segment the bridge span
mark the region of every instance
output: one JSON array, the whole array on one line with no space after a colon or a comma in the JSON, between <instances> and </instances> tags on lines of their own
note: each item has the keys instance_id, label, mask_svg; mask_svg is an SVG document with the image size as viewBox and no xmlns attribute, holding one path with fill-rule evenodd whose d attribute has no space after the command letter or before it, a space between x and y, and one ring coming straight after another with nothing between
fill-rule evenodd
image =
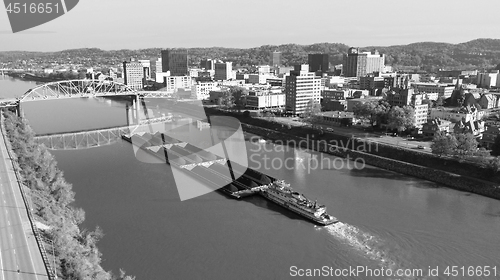
<instances>
[{"instance_id":1,"label":"bridge span","mask_svg":"<svg viewBox=\"0 0 500 280\"><path fill-rule=\"evenodd\" d=\"M21 96L15 99L0 99L0 108L16 108L17 114L22 116L22 112L21 103L31 101L55 100L59 99L76 98L104 97L127 96L135 96L137 102L137 98L174 98L174 93L162 91L138 91L125 84L107 80L98 80L85 79L81 80L71 80L52 82L39 85L29 90Z\"/></svg>"},{"instance_id":2,"label":"bridge span","mask_svg":"<svg viewBox=\"0 0 500 280\"><path fill-rule=\"evenodd\" d=\"M172 118L169 116L161 117L143 120L139 120L139 124L114 127L97 129L85 130L70 132L52 134L38 135L34 138L37 143L45 145L49 150L75 150L86 149L108 145L116 143L120 139L122 135L132 135L150 128L149 126L153 124L158 124L171 122Z\"/></svg>"}]
</instances>

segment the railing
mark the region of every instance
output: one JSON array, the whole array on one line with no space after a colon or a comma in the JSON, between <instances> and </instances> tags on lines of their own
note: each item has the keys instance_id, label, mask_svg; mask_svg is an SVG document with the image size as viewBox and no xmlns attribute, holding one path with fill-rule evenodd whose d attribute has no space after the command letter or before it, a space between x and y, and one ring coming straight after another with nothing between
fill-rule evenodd
<instances>
[{"instance_id":1,"label":"railing","mask_svg":"<svg viewBox=\"0 0 500 280\"><path fill-rule=\"evenodd\" d=\"M18 185L20 189L23 200L26 207L28 218L40 251L42 255L43 260L47 273L49 280L57 279L57 276L54 272L55 268L54 266L54 270L51 268L43 242L37 227L34 222L34 218L32 213L32 209L31 205L28 200L24 188L26 187L23 183L22 177L19 173L20 169L17 162L17 157L13 151L11 145L10 140L6 136L6 132L4 124L4 117L2 112L0 112L0 127L1 131L6 147L7 152L13 166Z\"/></svg>"}]
</instances>

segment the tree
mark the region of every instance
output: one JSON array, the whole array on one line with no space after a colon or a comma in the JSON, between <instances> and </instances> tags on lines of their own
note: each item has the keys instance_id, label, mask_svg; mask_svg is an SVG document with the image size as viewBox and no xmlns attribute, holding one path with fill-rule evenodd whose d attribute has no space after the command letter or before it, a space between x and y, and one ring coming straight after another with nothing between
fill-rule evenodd
<instances>
[{"instance_id":1,"label":"tree","mask_svg":"<svg viewBox=\"0 0 500 280\"><path fill-rule=\"evenodd\" d=\"M500 154L500 135L497 135L492 146L492 148L491 155L495 156L499 156Z\"/></svg>"},{"instance_id":2,"label":"tree","mask_svg":"<svg viewBox=\"0 0 500 280\"><path fill-rule=\"evenodd\" d=\"M415 118L414 117L415 113L413 107L409 106L405 106L401 109L399 106L395 106L389 111L388 116L388 125L391 129L395 129L400 132L405 130L413 126Z\"/></svg>"},{"instance_id":3,"label":"tree","mask_svg":"<svg viewBox=\"0 0 500 280\"><path fill-rule=\"evenodd\" d=\"M427 104L429 109L435 106L435 105L434 101L433 101L429 99L424 99L423 101L422 99L422 104Z\"/></svg>"},{"instance_id":4,"label":"tree","mask_svg":"<svg viewBox=\"0 0 500 280\"><path fill-rule=\"evenodd\" d=\"M246 97L248 94L248 89L236 86L235 86L229 88L229 91L234 98L234 103L236 106L238 110L240 110L246 107Z\"/></svg>"},{"instance_id":5,"label":"tree","mask_svg":"<svg viewBox=\"0 0 500 280\"><path fill-rule=\"evenodd\" d=\"M496 157L492 159L491 159L488 164L488 169L489 169L495 174L500 171L500 157Z\"/></svg>"},{"instance_id":6,"label":"tree","mask_svg":"<svg viewBox=\"0 0 500 280\"><path fill-rule=\"evenodd\" d=\"M226 109L230 109L234 107L234 97L231 93L230 91L225 91L219 99L219 102L222 107Z\"/></svg>"},{"instance_id":7,"label":"tree","mask_svg":"<svg viewBox=\"0 0 500 280\"><path fill-rule=\"evenodd\" d=\"M490 156L491 156L491 155L490 151L489 151L483 147L480 148L476 151L474 155L479 157L486 158Z\"/></svg>"},{"instance_id":8,"label":"tree","mask_svg":"<svg viewBox=\"0 0 500 280\"><path fill-rule=\"evenodd\" d=\"M435 103L436 107L443 106L445 105L445 99L447 99L443 96L439 96Z\"/></svg>"},{"instance_id":9,"label":"tree","mask_svg":"<svg viewBox=\"0 0 500 280\"><path fill-rule=\"evenodd\" d=\"M381 123L384 118L385 120L387 113L391 107L386 101L381 100L380 102L375 101L360 103L356 104L353 109L354 114L358 117L369 120L372 127Z\"/></svg>"},{"instance_id":10,"label":"tree","mask_svg":"<svg viewBox=\"0 0 500 280\"><path fill-rule=\"evenodd\" d=\"M476 140L473 134L469 133L464 133L466 134L461 133L456 135L457 142L457 146L455 150L455 154L460 157L463 158L474 155L477 151L478 142Z\"/></svg>"},{"instance_id":11,"label":"tree","mask_svg":"<svg viewBox=\"0 0 500 280\"><path fill-rule=\"evenodd\" d=\"M457 140L454 135L451 134L447 135L443 132L439 132L437 133L436 133L433 139L431 146L431 150L433 154L436 154L441 157L443 155L448 155L453 154L457 146Z\"/></svg>"},{"instance_id":12,"label":"tree","mask_svg":"<svg viewBox=\"0 0 500 280\"><path fill-rule=\"evenodd\" d=\"M313 100L315 99L310 99L305 109L303 116L306 120L307 121L311 122L315 120L315 116L317 116L320 112L321 114L321 106L318 101Z\"/></svg>"}]
</instances>

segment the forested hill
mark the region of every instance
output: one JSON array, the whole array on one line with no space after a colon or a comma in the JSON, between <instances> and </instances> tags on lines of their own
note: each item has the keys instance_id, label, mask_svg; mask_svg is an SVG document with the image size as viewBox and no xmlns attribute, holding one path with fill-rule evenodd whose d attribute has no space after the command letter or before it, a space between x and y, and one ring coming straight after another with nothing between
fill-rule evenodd
<instances>
[{"instance_id":1,"label":"forested hill","mask_svg":"<svg viewBox=\"0 0 500 280\"><path fill-rule=\"evenodd\" d=\"M426 42L414 43L407 45L362 47L361 50L368 51L376 50L386 55L386 64L397 67L404 66L412 66L427 70L435 70L440 68L453 69L488 69L496 67L500 62L500 39L479 39L468 42L457 44ZM231 61L238 66L268 64L270 59L270 53L275 50L282 51L282 64L289 65L307 63L307 53L326 53L330 55L330 61L332 65L341 64L349 46L338 43L319 43L310 45L287 44L278 46L270 45L246 49L214 47L208 48L189 48L190 64L195 66L202 58L211 58ZM123 61L131 57L138 59L154 59L160 56L161 48L156 48L136 50L116 50L108 51L93 48L89 49L75 49L56 52L0 52L0 62L6 67L24 60L39 64L63 63L81 64L85 66L107 66L118 65Z\"/></svg>"}]
</instances>

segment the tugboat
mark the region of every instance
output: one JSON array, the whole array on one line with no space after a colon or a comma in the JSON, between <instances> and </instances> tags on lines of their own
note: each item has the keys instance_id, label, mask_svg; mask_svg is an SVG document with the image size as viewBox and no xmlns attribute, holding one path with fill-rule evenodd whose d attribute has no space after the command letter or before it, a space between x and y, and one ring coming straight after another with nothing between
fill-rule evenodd
<instances>
[{"instance_id":1,"label":"tugboat","mask_svg":"<svg viewBox=\"0 0 500 280\"><path fill-rule=\"evenodd\" d=\"M332 224L338 222L338 219L326 213L326 206L319 204L308 199L302 194L293 191L289 184L282 180L277 180L267 186L267 188L260 193L268 199L306 218L310 219L319 224L324 225Z\"/></svg>"}]
</instances>

